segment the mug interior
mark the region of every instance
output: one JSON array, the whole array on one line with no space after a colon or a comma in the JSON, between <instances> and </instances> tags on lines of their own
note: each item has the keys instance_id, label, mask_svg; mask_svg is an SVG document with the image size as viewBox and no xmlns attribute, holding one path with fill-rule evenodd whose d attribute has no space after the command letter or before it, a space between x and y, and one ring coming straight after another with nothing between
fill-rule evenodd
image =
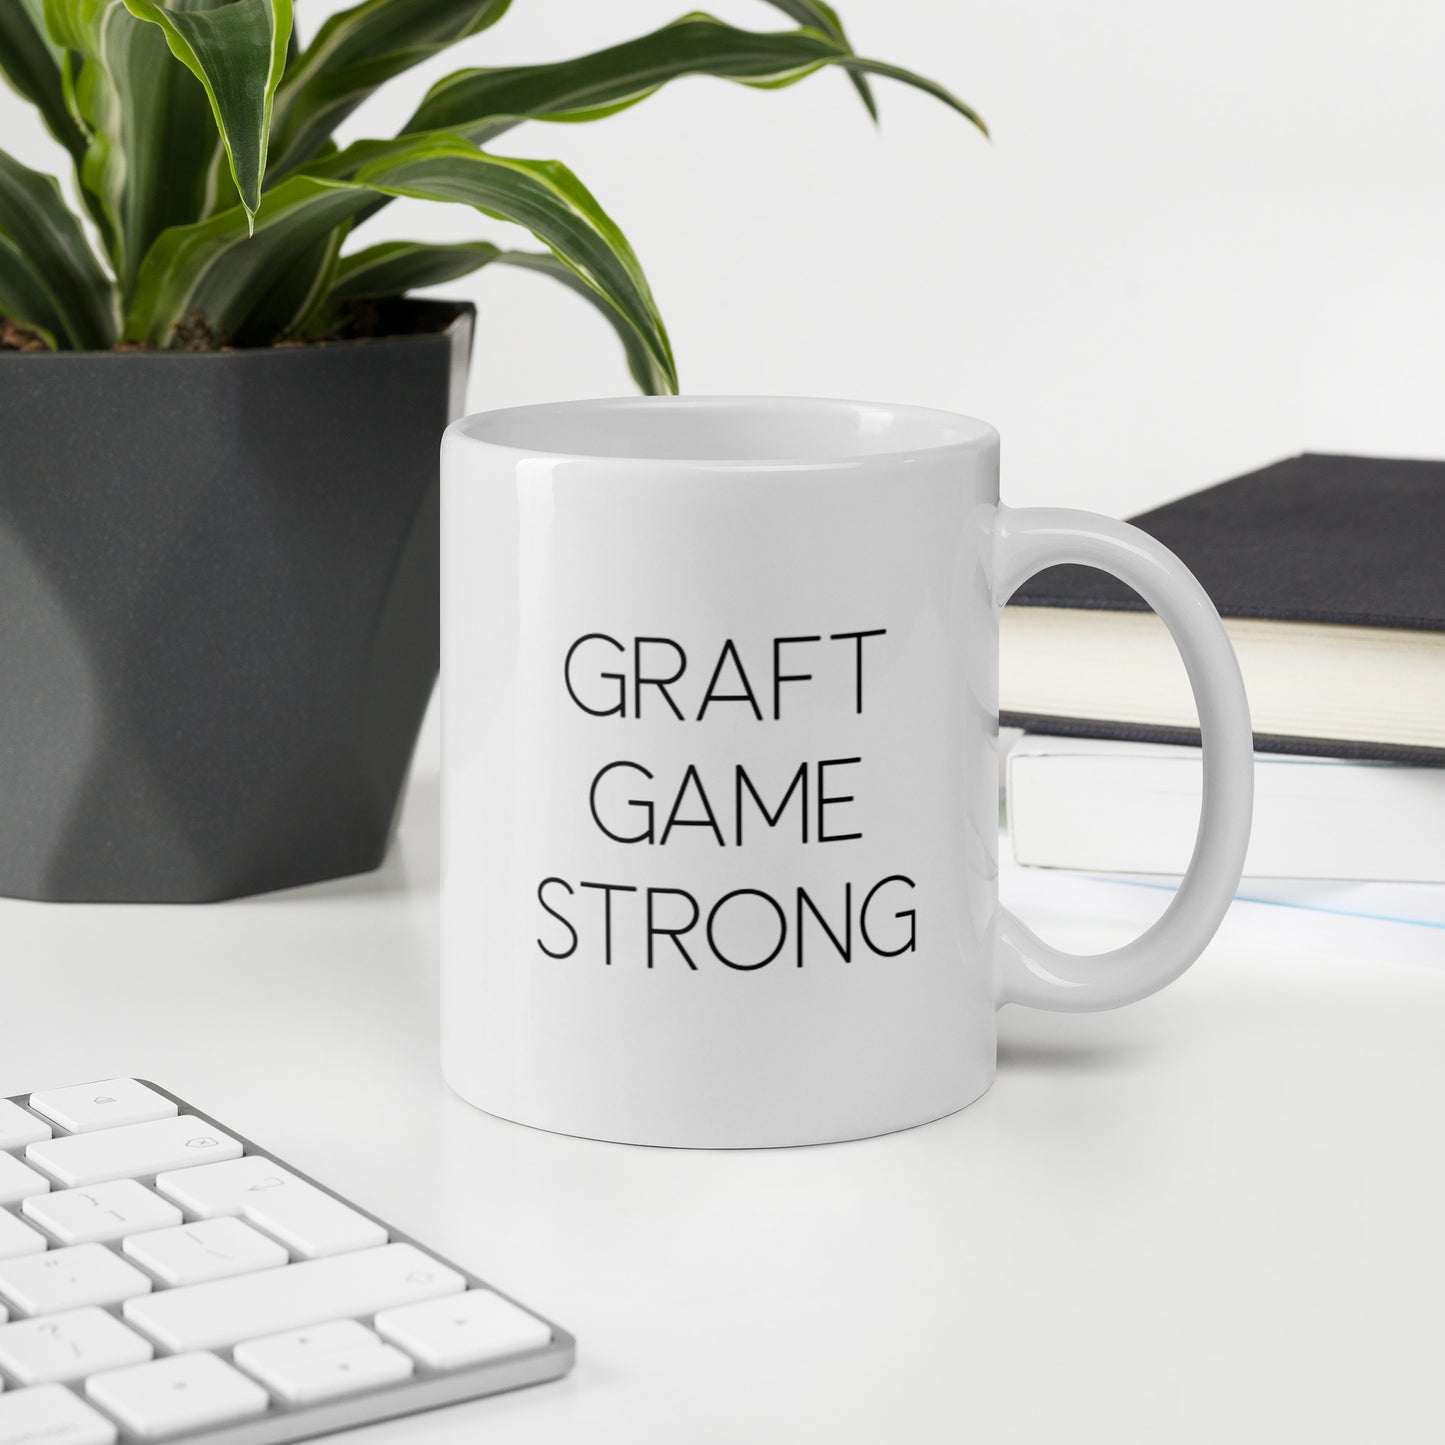
<instances>
[{"instance_id":1,"label":"mug interior","mask_svg":"<svg viewBox=\"0 0 1445 1445\"><path fill-rule=\"evenodd\" d=\"M754 397L635 397L522 406L476 414L455 424L453 431L487 445L525 453L621 460L790 465L842 464L882 458L899 459L951 449L974 450L996 439L996 431L986 422L940 410L912 406L833 400Z\"/></svg>"}]
</instances>

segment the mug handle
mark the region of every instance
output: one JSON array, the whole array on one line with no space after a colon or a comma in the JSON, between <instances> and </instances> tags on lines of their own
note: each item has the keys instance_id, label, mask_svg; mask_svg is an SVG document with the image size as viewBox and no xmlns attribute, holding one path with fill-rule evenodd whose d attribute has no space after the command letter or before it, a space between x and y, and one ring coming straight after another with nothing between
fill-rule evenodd
<instances>
[{"instance_id":1,"label":"mug handle","mask_svg":"<svg viewBox=\"0 0 1445 1445\"><path fill-rule=\"evenodd\" d=\"M1241 878L1252 815L1253 755L1250 713L1238 663L1217 612L1201 586L1175 555L1137 527L1083 511L1056 508L1014 509L1000 505L996 527L996 606L999 610L1025 580L1046 567L1070 562L1107 570L1138 592L1166 625L1184 661L1199 717L1203 758L1203 803L1193 854L1181 885L1162 917L1139 938L1115 950L1092 956L1069 954L1045 942L1007 910L1001 910L996 958L996 1000L1051 1010L1080 1012L1113 1008L1143 998L1176 979L1202 953L1221 923Z\"/></svg>"}]
</instances>

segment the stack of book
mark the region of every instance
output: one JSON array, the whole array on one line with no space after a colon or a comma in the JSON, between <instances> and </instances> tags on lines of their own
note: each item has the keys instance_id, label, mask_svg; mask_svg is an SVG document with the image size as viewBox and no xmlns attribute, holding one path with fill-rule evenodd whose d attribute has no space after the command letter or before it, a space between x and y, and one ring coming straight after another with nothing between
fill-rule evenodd
<instances>
[{"instance_id":1,"label":"stack of book","mask_svg":"<svg viewBox=\"0 0 1445 1445\"><path fill-rule=\"evenodd\" d=\"M1196 575L1223 616L1244 673L1256 735L1256 809L1246 876L1445 883L1445 462L1302 454L1131 519L1175 552ZM1002 723L1026 730L1008 761L1008 812L1015 858L1021 864L1109 872L1179 873L1187 863L1198 817L1201 780L1194 707L1183 667L1162 624L1124 584L1090 569L1063 566L1033 578L1005 610L1001 672Z\"/></svg>"}]
</instances>

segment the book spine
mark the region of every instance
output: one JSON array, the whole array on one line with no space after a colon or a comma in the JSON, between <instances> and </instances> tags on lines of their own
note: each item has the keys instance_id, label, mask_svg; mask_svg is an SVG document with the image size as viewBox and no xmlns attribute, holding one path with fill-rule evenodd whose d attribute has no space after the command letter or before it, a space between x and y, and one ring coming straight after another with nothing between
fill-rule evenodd
<instances>
[{"instance_id":1,"label":"book spine","mask_svg":"<svg viewBox=\"0 0 1445 1445\"><path fill-rule=\"evenodd\" d=\"M1445 749L1428 747L1254 733L1256 753L1340 759L1367 762L1389 762L1424 768L1445 768ZM1199 747L1199 730L1090 719L1004 711L1000 715L1000 726L1034 734Z\"/></svg>"}]
</instances>

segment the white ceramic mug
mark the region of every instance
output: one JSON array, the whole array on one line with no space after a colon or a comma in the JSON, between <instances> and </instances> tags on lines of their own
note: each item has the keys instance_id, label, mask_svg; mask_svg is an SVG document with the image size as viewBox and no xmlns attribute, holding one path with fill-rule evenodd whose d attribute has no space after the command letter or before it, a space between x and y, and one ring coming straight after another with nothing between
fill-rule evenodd
<instances>
[{"instance_id":1,"label":"white ceramic mug","mask_svg":"<svg viewBox=\"0 0 1445 1445\"><path fill-rule=\"evenodd\" d=\"M1004 1001L1063 1011L1108 1008L1146 996L1183 972L1213 936L1240 877L1251 815L1252 734L1240 672L1212 604L1179 560L1140 530L1085 512L1000 506L998 433L975 419L911 407L784 399L638 398L524 407L473 416L451 426L443 443L443 1069L458 1094L498 1116L569 1134L664 1146L772 1146L852 1139L915 1125L961 1109L987 1090L995 1074L996 1010ZM1073 957L1045 943L999 906L997 895L997 684L999 611L1016 586L1042 567L1069 562L1103 567L1136 588L1170 626L1194 687L1204 742L1204 810L1190 872L1164 916L1137 941L1101 957Z\"/></svg>"}]
</instances>

